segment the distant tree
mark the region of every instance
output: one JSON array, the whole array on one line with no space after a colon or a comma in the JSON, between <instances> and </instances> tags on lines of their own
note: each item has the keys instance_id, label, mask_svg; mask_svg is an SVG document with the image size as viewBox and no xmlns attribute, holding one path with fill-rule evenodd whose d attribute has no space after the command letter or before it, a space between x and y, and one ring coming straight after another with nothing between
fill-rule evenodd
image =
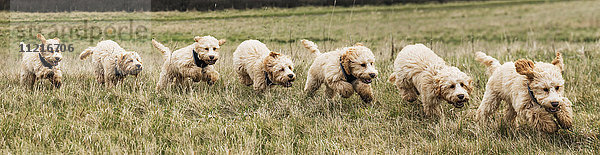
<instances>
[{"instance_id":1,"label":"distant tree","mask_svg":"<svg viewBox=\"0 0 600 155\"><path fill-rule=\"evenodd\" d=\"M0 10L8 10L10 9L10 5L9 4L10 0L0 0Z\"/></svg>"}]
</instances>

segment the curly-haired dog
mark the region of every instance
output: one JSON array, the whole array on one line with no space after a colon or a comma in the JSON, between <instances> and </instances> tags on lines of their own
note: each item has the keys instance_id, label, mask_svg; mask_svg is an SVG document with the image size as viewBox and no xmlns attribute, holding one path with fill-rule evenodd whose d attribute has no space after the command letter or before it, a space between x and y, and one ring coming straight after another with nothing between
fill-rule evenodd
<instances>
[{"instance_id":1,"label":"curly-haired dog","mask_svg":"<svg viewBox=\"0 0 600 155\"><path fill-rule=\"evenodd\" d=\"M462 108L465 103L469 101L472 89L472 79L466 74L462 72L457 68L452 66L447 65L445 61L434 53L431 49L421 44L407 45L399 52L394 64L394 71L389 78L389 82L394 83L399 90L402 97L405 101L412 102L416 101L420 96L426 116L430 116L435 115L439 116L441 114L440 105L444 100L451 104L457 108Z\"/></svg>"},{"instance_id":2,"label":"curly-haired dog","mask_svg":"<svg viewBox=\"0 0 600 155\"><path fill-rule=\"evenodd\" d=\"M308 72L309 72L304 90L311 96L320 88L323 83L326 87L325 94L328 98L333 98L336 94L340 94L344 98L349 98L356 92L364 102L368 103L373 101L374 97L370 83L379 74L374 65L375 57L371 50L359 43L354 46L346 47L322 54L318 49L317 45L311 41L305 40L301 40L302 44L316 57Z\"/></svg>"},{"instance_id":3,"label":"curly-haired dog","mask_svg":"<svg viewBox=\"0 0 600 155\"><path fill-rule=\"evenodd\" d=\"M142 61L139 55L134 51L127 51L121 47L115 42L111 40L105 40L97 43L96 47L90 47L84 50L80 55L80 59L83 60L91 55L96 77L97 82L101 84L107 83L107 86L111 86L124 79L128 75L132 75L137 76L142 70Z\"/></svg>"},{"instance_id":4,"label":"curly-haired dog","mask_svg":"<svg viewBox=\"0 0 600 155\"><path fill-rule=\"evenodd\" d=\"M219 78L219 74L215 69L213 65L219 59L219 55L218 51L222 45L227 41L223 40L218 40L211 36L206 36L202 37L196 36L194 38L195 42L188 46L177 50L172 53L170 49L153 39L152 42L153 46L160 50L163 55L164 61L157 86L157 90L160 90L170 84L174 83L180 86L184 80L188 78L192 79L195 82L204 81L211 85L215 83Z\"/></svg>"},{"instance_id":5,"label":"curly-haired dog","mask_svg":"<svg viewBox=\"0 0 600 155\"><path fill-rule=\"evenodd\" d=\"M253 85L254 90L261 92L268 87L274 85L281 85L285 87L291 87L296 77L293 71L294 64L289 57L279 53L270 51L266 45L257 40L248 40L241 43L237 48L233 54L234 65L239 76L241 83L248 86Z\"/></svg>"},{"instance_id":6,"label":"curly-haired dog","mask_svg":"<svg viewBox=\"0 0 600 155\"><path fill-rule=\"evenodd\" d=\"M514 125L518 126L519 123L515 122L515 118L528 124L534 128L546 132L554 132L561 128L570 128L573 121L572 103L564 95L564 85L565 81L562 76L562 72L564 68L563 60L561 54L557 52L555 58L551 63L537 62L533 62L529 60L521 59L514 62L507 62L502 65L495 59L479 51L476 55L476 60L487 66L487 73L490 77L487 83L485 93L476 115L477 119L484 122L488 120L490 115L494 113L498 108L501 101L505 101L507 105L504 116L507 121Z\"/></svg>"},{"instance_id":7,"label":"curly-haired dog","mask_svg":"<svg viewBox=\"0 0 600 155\"><path fill-rule=\"evenodd\" d=\"M60 45L60 40L57 38L47 40L43 35L37 33L37 37L42 43L38 50L33 52L24 52L23 54L21 67L20 80L21 84L28 88L28 89L32 89L34 85L36 80L41 79L48 79L56 88L60 88L62 81L62 72L60 69L59 63L62 59L60 48L54 48Z\"/></svg>"}]
</instances>

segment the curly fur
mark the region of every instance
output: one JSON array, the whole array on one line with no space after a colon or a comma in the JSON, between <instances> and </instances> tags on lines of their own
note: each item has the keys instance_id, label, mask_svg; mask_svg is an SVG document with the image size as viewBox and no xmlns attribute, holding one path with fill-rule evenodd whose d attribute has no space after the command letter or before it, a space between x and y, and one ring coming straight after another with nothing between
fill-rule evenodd
<instances>
[{"instance_id":1,"label":"curly fur","mask_svg":"<svg viewBox=\"0 0 600 155\"><path fill-rule=\"evenodd\" d=\"M306 40L301 40L301 43L314 55L315 59L308 72L307 81L305 85L305 90L310 97L320 88L323 83L326 87L325 94L329 99L333 98L336 94L340 94L344 98L350 97L356 92L364 102L368 103L373 101L374 97L370 83L373 79L377 77L378 73L373 63L375 62L375 57L370 49L359 43L354 46L341 48L327 53L321 53L314 42ZM348 82L344 73L344 72L357 78L355 81ZM343 72L341 65L344 69Z\"/></svg>"},{"instance_id":2,"label":"curly fur","mask_svg":"<svg viewBox=\"0 0 600 155\"><path fill-rule=\"evenodd\" d=\"M83 60L92 55L92 61L94 66L94 70L96 77L97 83L103 84L107 83L107 86L115 85L117 82L121 81L128 75L132 75L137 76L141 72L143 67L141 57L134 51L127 51L121 47L115 42L111 40L105 40L97 43L96 47L89 47L83 51L80 55L80 59Z\"/></svg>"},{"instance_id":3,"label":"curly fur","mask_svg":"<svg viewBox=\"0 0 600 155\"><path fill-rule=\"evenodd\" d=\"M476 55L478 61L487 66L491 73L490 77L487 83L485 93L476 115L477 119L482 122L487 122L489 118L498 108L501 101L505 101L507 105L504 118L513 125L517 126L522 122L529 124L532 127L545 132L556 132L561 126L564 128L570 128L573 122L572 105L568 98L564 97L564 85L565 81L562 77L562 72L564 69L563 59L560 53L556 53L556 57L552 63L536 62L529 60L521 59L515 62L507 62L502 65L498 63L490 63L499 61L479 51ZM528 86L530 87L538 103L535 103L528 91Z\"/></svg>"},{"instance_id":4,"label":"curly fur","mask_svg":"<svg viewBox=\"0 0 600 155\"><path fill-rule=\"evenodd\" d=\"M186 47L177 50L172 53L170 49L153 39L152 42L153 46L160 50L163 55L164 61L157 86L157 90L160 90L172 84L181 85L184 80L188 78L192 79L195 82L204 81L211 85L215 83L219 78L219 74L215 69L213 65L219 59L219 55L218 51L222 45L227 41L223 40L218 40L211 36L206 36L202 37L196 36L194 39L194 43ZM206 62L207 66L202 68L195 65L193 54L193 50L197 52L197 58L202 61Z\"/></svg>"},{"instance_id":5,"label":"curly fur","mask_svg":"<svg viewBox=\"0 0 600 155\"><path fill-rule=\"evenodd\" d=\"M62 84L62 72L60 68L60 63L62 59L62 51L58 50L50 51L45 50L37 52L24 52L22 59L20 77L20 83L29 89L32 89L36 81L40 79L48 79L56 88L60 88ZM41 41L43 49L47 49L48 46L54 47L54 44L60 44L60 40L57 38L47 40L43 35L37 33L37 38ZM47 62L53 67L47 67L42 64L41 58Z\"/></svg>"},{"instance_id":6,"label":"curly fur","mask_svg":"<svg viewBox=\"0 0 600 155\"><path fill-rule=\"evenodd\" d=\"M431 49L421 44L407 45L399 52L394 64L394 71L389 78L389 82L394 83L399 90L402 97L405 101L412 102L416 101L420 96L426 116L430 116L435 115L439 116L441 114L440 103L446 101L455 107L460 108L470 99L470 94L473 90L472 83L472 78L455 67L447 65L445 61L434 53Z\"/></svg>"},{"instance_id":7,"label":"curly fur","mask_svg":"<svg viewBox=\"0 0 600 155\"><path fill-rule=\"evenodd\" d=\"M269 50L266 45L256 40L248 40L241 43L237 48L233 54L233 63L241 83L248 86L253 85L254 90L261 92L268 88L270 84L266 82L268 81L276 85L281 85L285 87L291 87L296 77L293 71L294 64L288 56L275 52Z\"/></svg>"}]
</instances>

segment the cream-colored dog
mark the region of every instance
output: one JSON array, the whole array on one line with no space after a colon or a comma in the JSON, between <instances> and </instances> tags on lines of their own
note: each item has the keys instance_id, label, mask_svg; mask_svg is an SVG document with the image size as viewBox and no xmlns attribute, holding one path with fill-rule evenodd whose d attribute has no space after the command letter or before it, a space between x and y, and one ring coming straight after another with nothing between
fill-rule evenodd
<instances>
[{"instance_id":1,"label":"cream-colored dog","mask_svg":"<svg viewBox=\"0 0 600 155\"><path fill-rule=\"evenodd\" d=\"M466 74L462 72L457 68L452 66L447 65L445 61L434 53L431 49L421 44L407 45L399 52L394 64L394 71L389 78L389 82L394 83L399 90L402 97L405 101L412 102L416 100L420 96L424 111L427 116L437 115L438 117L441 114L440 103L446 101L457 108L461 108L470 98L470 94L472 90L472 79Z\"/></svg>"},{"instance_id":2,"label":"cream-colored dog","mask_svg":"<svg viewBox=\"0 0 600 155\"><path fill-rule=\"evenodd\" d=\"M374 97L370 83L377 77L378 73L373 63L375 62L375 57L369 48L366 47L359 43L354 46L341 48L331 52L323 53L320 52L317 45L311 41L305 40L301 40L302 44L316 57L308 72L307 83L306 81L305 90L311 97L324 83L326 87L325 94L329 99L333 98L336 94L340 94L344 98L350 97L356 92L364 102L368 103L374 100Z\"/></svg>"},{"instance_id":3,"label":"cream-colored dog","mask_svg":"<svg viewBox=\"0 0 600 155\"><path fill-rule=\"evenodd\" d=\"M59 63L62 59L62 55L60 49L56 48L60 42L59 38L50 39L46 40L44 36L40 34L37 34L37 38L42 42L42 46L37 51L31 52L24 52L23 54L21 67L20 80L21 84L28 88L28 89L32 89L34 85L36 80L41 79L48 79L56 88L60 88L62 83L62 72ZM49 48L53 50L48 50ZM20 44L24 45L23 43Z\"/></svg>"},{"instance_id":4,"label":"cream-colored dog","mask_svg":"<svg viewBox=\"0 0 600 155\"><path fill-rule=\"evenodd\" d=\"M115 42L111 40L105 40L97 43L96 47L89 47L83 51L80 55L80 59L83 60L91 55L97 82L101 84L107 83L107 86L111 86L121 81L128 75L132 75L137 76L142 70L142 61L139 55L134 51L127 51L121 47Z\"/></svg>"},{"instance_id":5,"label":"cream-colored dog","mask_svg":"<svg viewBox=\"0 0 600 155\"><path fill-rule=\"evenodd\" d=\"M233 61L241 83L248 86L253 85L254 90L261 92L273 85L281 85L285 87L291 87L296 77L293 71L294 64L288 56L275 52L269 50L266 45L257 40L246 40L239 45L233 54Z\"/></svg>"},{"instance_id":6,"label":"cream-colored dog","mask_svg":"<svg viewBox=\"0 0 600 155\"><path fill-rule=\"evenodd\" d=\"M556 57L551 63L537 62L533 62L529 60L521 59L514 62L507 62L502 65L495 59L479 51L476 55L476 60L487 66L487 73L490 77L487 83L485 93L476 115L477 119L483 122L487 121L490 115L494 113L498 108L502 101L506 101L505 119L513 125L519 126L515 119L518 117L520 121L524 122L537 129L546 132L554 132L558 130L559 126L563 128L571 128L573 120L572 104L564 95L564 85L565 81L562 76L562 72L564 68L563 60L561 54L557 52Z\"/></svg>"},{"instance_id":7,"label":"cream-colored dog","mask_svg":"<svg viewBox=\"0 0 600 155\"><path fill-rule=\"evenodd\" d=\"M181 85L184 80L188 78L192 79L195 82L204 81L211 85L215 83L219 78L219 74L215 69L213 65L219 59L219 55L218 51L222 45L227 41L223 40L218 40L211 36L206 36L202 37L196 36L194 38L195 42L188 46L177 50L172 53L170 49L153 39L152 44L162 52L164 60L161 71L158 84L157 85L157 91L171 84Z\"/></svg>"}]
</instances>

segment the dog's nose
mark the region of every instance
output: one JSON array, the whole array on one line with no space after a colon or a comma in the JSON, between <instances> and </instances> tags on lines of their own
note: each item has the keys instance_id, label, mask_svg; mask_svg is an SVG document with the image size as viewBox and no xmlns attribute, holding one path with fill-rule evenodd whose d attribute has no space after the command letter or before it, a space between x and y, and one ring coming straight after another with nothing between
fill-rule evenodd
<instances>
[{"instance_id":1,"label":"dog's nose","mask_svg":"<svg viewBox=\"0 0 600 155\"><path fill-rule=\"evenodd\" d=\"M559 103L560 102L551 102L551 105L554 107L558 107Z\"/></svg>"},{"instance_id":2,"label":"dog's nose","mask_svg":"<svg viewBox=\"0 0 600 155\"><path fill-rule=\"evenodd\" d=\"M456 96L460 99L464 99L465 95L464 94L460 94Z\"/></svg>"},{"instance_id":3,"label":"dog's nose","mask_svg":"<svg viewBox=\"0 0 600 155\"><path fill-rule=\"evenodd\" d=\"M137 64L135 65L137 68L141 68L141 64Z\"/></svg>"},{"instance_id":4,"label":"dog's nose","mask_svg":"<svg viewBox=\"0 0 600 155\"><path fill-rule=\"evenodd\" d=\"M288 74L289 79L290 78L293 78L295 76L292 74Z\"/></svg>"},{"instance_id":5,"label":"dog's nose","mask_svg":"<svg viewBox=\"0 0 600 155\"><path fill-rule=\"evenodd\" d=\"M376 74L374 73L369 73L369 75L371 78L375 78L376 76Z\"/></svg>"},{"instance_id":6,"label":"dog's nose","mask_svg":"<svg viewBox=\"0 0 600 155\"><path fill-rule=\"evenodd\" d=\"M212 59L210 60L214 59L215 56L209 56L209 59Z\"/></svg>"},{"instance_id":7,"label":"dog's nose","mask_svg":"<svg viewBox=\"0 0 600 155\"><path fill-rule=\"evenodd\" d=\"M56 62L57 61L60 61L62 59L59 57L55 57Z\"/></svg>"}]
</instances>

